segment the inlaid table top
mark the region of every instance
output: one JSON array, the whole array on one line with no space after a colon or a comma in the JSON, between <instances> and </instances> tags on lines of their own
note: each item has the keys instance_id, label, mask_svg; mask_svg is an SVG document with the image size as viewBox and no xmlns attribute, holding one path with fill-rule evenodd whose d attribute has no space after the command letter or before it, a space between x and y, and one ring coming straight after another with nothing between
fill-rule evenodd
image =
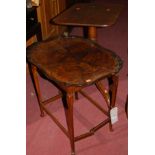
<instances>
[{"instance_id":1,"label":"inlaid table top","mask_svg":"<svg viewBox=\"0 0 155 155\"><path fill-rule=\"evenodd\" d=\"M53 80L59 83L67 85L74 85L78 86L91 84L97 80L117 73L120 69L122 65L121 59L113 52L107 49L103 48L96 43L87 39L82 38L78 37L68 37L66 38L59 38L46 42L37 43L30 47L27 51L27 59L34 65L41 70L41 71L48 79Z\"/></svg>"},{"instance_id":2,"label":"inlaid table top","mask_svg":"<svg viewBox=\"0 0 155 155\"><path fill-rule=\"evenodd\" d=\"M81 26L90 26L101 27L105 27L113 25L116 21L120 14L123 7L122 5L117 4L113 4L95 3L78 3L67 9L52 20L54 23L62 25Z\"/></svg>"}]
</instances>

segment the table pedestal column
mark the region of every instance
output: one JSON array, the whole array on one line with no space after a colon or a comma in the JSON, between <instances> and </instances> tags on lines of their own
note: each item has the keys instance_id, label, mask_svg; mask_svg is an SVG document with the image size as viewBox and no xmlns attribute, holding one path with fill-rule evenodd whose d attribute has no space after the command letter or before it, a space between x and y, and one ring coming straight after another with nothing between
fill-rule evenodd
<instances>
[{"instance_id":1,"label":"table pedestal column","mask_svg":"<svg viewBox=\"0 0 155 155\"><path fill-rule=\"evenodd\" d=\"M91 26L93 27L88 27L88 35L89 39L93 40L94 42L96 40L97 36L97 34L96 30L97 32L96 27Z\"/></svg>"}]
</instances>

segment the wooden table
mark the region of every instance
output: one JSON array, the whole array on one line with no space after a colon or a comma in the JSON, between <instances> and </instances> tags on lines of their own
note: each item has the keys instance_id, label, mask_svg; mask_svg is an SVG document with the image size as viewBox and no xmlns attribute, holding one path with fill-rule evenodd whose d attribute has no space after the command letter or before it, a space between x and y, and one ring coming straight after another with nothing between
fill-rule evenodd
<instances>
[{"instance_id":1,"label":"wooden table","mask_svg":"<svg viewBox=\"0 0 155 155\"><path fill-rule=\"evenodd\" d=\"M110 111L115 107L115 103L118 83L118 74L117 74L122 67L122 60L112 51L104 48L99 45L93 41L86 39L82 37L71 37L63 38L59 37L56 39L52 40L35 44L27 49L27 59L30 65L31 73L38 99L42 117L45 111L70 140L71 148L72 155L75 155L75 142L83 139L93 135L102 127L109 123L109 128L112 132L112 123L110 115ZM77 136L74 135L74 121L73 116L74 112L73 107L74 103L74 95L79 93L86 98L97 108L105 115L105 119L101 122L93 127L87 132ZM39 84L37 71L39 71L43 77L47 79L56 86L59 90L59 94L51 98L43 100ZM66 121L68 129L65 128L52 113L47 105L60 98L62 98L63 103L66 117ZM105 100L106 108L102 107L96 100L83 91L83 88L94 84L101 94L104 100ZM109 88L107 90L104 86L101 81L101 80L105 79L109 81L108 84ZM86 115L87 113L83 114Z\"/></svg>"},{"instance_id":2,"label":"wooden table","mask_svg":"<svg viewBox=\"0 0 155 155\"><path fill-rule=\"evenodd\" d=\"M96 40L97 35L96 30L97 27L107 27L113 25L117 20L120 14L123 7L122 5L114 4L93 3L92 3L77 3L65 11L63 12L53 19L52 18L52 22L53 22L60 25L75 26L81 26L88 27L88 37L92 40Z\"/></svg>"}]
</instances>

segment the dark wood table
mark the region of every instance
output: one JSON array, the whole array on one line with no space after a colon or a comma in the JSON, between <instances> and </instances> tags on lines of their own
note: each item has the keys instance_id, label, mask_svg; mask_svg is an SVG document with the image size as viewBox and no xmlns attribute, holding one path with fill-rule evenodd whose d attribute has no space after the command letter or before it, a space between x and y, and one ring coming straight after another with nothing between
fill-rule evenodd
<instances>
[{"instance_id":1,"label":"dark wood table","mask_svg":"<svg viewBox=\"0 0 155 155\"><path fill-rule=\"evenodd\" d=\"M111 110L115 107L115 103L118 83L118 74L117 74L122 67L122 60L112 51L104 48L99 45L95 42L89 39L85 39L82 37L71 37L63 38L59 37L56 39L39 43L36 43L32 46L27 49L27 59L30 65L30 70L34 84L38 99L42 117L45 111L70 140L71 148L72 155L75 155L75 142L83 139L93 135L102 127L109 123L109 128L112 132L112 121L110 115ZM74 102L74 96L79 93L86 98L97 108L105 115L105 119L101 122L90 129L89 131L78 136L74 136L74 121L73 116L74 112L73 108ZM39 71L43 77L47 79L55 85L59 90L59 94L51 98L43 100L41 92L39 85L38 75L37 71ZM61 97L63 103L66 117L67 129L64 127L52 113L47 105ZM102 107L101 104L84 92L83 89L84 88L91 85L95 85L97 89L105 100L106 108ZM100 80L107 79L109 88L107 89ZM86 115L87 113L83 114Z\"/></svg>"},{"instance_id":2,"label":"dark wood table","mask_svg":"<svg viewBox=\"0 0 155 155\"><path fill-rule=\"evenodd\" d=\"M75 26L81 26L88 27L88 37L92 40L96 40L97 35L96 30L97 27L105 27L112 26L117 20L120 14L123 7L122 5L114 4L95 3L77 3L63 12L53 19L51 21L55 23L60 25Z\"/></svg>"}]
</instances>

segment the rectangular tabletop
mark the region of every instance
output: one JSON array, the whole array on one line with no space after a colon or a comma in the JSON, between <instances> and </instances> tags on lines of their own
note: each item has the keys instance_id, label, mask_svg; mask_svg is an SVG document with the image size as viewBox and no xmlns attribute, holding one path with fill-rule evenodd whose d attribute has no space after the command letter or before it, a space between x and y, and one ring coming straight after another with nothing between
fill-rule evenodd
<instances>
[{"instance_id":1,"label":"rectangular tabletop","mask_svg":"<svg viewBox=\"0 0 155 155\"><path fill-rule=\"evenodd\" d=\"M101 27L105 27L113 25L116 21L123 7L122 5L114 4L95 3L78 3L74 5L60 14L55 18L53 20L54 23L62 25L79 26L90 26Z\"/></svg>"}]
</instances>

